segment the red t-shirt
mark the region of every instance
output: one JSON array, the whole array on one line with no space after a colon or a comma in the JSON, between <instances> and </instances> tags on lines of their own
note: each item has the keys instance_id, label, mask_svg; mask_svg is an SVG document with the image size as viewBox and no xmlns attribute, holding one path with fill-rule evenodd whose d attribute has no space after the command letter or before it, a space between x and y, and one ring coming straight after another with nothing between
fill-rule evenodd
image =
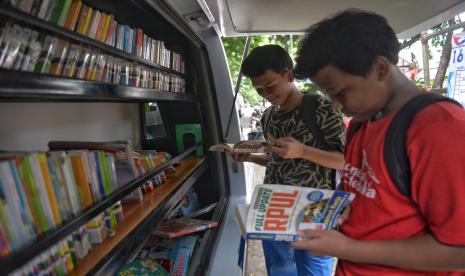
<instances>
[{"instance_id":1,"label":"red t-shirt","mask_svg":"<svg viewBox=\"0 0 465 276\"><path fill-rule=\"evenodd\" d=\"M410 160L412 180L412 194L411 199L402 195L390 178L384 160L384 138L389 124L394 116L394 114L380 120L366 123L355 133L345 151L346 163L343 174L344 186L346 190L356 193L349 218L341 227L342 232L355 239L364 240L394 240L407 238L430 232L442 243L465 246L465 111L454 104L442 102L427 107L416 115L407 133L407 152ZM383 266L363 264L340 260L337 269L337 275L430 275L424 272L411 271ZM446 273L430 273L434 275L450 275Z\"/></svg>"}]
</instances>

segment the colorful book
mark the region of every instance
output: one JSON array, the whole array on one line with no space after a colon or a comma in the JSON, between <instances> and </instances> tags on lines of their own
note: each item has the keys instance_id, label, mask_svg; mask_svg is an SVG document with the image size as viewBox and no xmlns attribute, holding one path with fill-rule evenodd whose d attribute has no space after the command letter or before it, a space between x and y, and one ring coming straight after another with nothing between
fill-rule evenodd
<instances>
[{"instance_id":1,"label":"colorful book","mask_svg":"<svg viewBox=\"0 0 465 276\"><path fill-rule=\"evenodd\" d=\"M95 38L97 33L98 25L102 14L100 11L96 10L94 10L92 14L92 17L90 21L88 29L86 33L87 36L91 38Z\"/></svg>"},{"instance_id":2,"label":"colorful book","mask_svg":"<svg viewBox=\"0 0 465 276\"><path fill-rule=\"evenodd\" d=\"M12 174L8 161L0 161L0 224L4 225L6 230L6 234L13 250L17 249L24 245L28 240L28 236L25 230L26 226L22 221L21 210L18 193L16 187L15 180Z\"/></svg>"},{"instance_id":3,"label":"colorful book","mask_svg":"<svg viewBox=\"0 0 465 276\"><path fill-rule=\"evenodd\" d=\"M160 223L155 229L152 234L157 236L171 238L182 236L201 231L216 227L218 223L214 221L196 219L192 218L182 218L178 219L172 220Z\"/></svg>"},{"instance_id":4,"label":"colorful book","mask_svg":"<svg viewBox=\"0 0 465 276\"><path fill-rule=\"evenodd\" d=\"M97 26L97 30L94 38L99 41L101 41L101 36L102 38L104 26L108 16L105 12L101 12L99 19L98 25Z\"/></svg>"},{"instance_id":5,"label":"colorful book","mask_svg":"<svg viewBox=\"0 0 465 276\"><path fill-rule=\"evenodd\" d=\"M67 17L71 4L71 0L59 0L59 1L54 11L53 12L51 19L52 22L61 26L64 26L65 21Z\"/></svg>"},{"instance_id":6,"label":"colorful book","mask_svg":"<svg viewBox=\"0 0 465 276\"><path fill-rule=\"evenodd\" d=\"M41 194L37 185L34 175L30 158L29 156L21 156L20 159L19 171L23 186L29 206L33 211L32 213L34 225L37 233L40 234L50 229L50 225L45 213L45 211L42 202Z\"/></svg>"},{"instance_id":7,"label":"colorful book","mask_svg":"<svg viewBox=\"0 0 465 276\"><path fill-rule=\"evenodd\" d=\"M102 33L100 37L99 36L99 41L105 43L108 35L108 33L110 26L114 20L114 16L112 15L108 15L107 13L105 22L104 24Z\"/></svg>"},{"instance_id":8,"label":"colorful book","mask_svg":"<svg viewBox=\"0 0 465 276\"><path fill-rule=\"evenodd\" d=\"M73 1L69 10L69 11L68 15L64 24L64 27L70 30L74 30L79 19L82 6L83 6L82 1L83 0L73 0Z\"/></svg>"},{"instance_id":9,"label":"colorful book","mask_svg":"<svg viewBox=\"0 0 465 276\"><path fill-rule=\"evenodd\" d=\"M71 214L77 214L81 209L81 204L74 175L73 172L71 162L65 151L55 151L48 153L53 160L56 168L58 180L60 183L64 183L64 192L71 208Z\"/></svg>"},{"instance_id":10,"label":"colorful book","mask_svg":"<svg viewBox=\"0 0 465 276\"><path fill-rule=\"evenodd\" d=\"M55 163L54 157L47 155L47 160L48 164L52 183L56 196L59 209L60 215L63 221L68 219L72 214L72 209L70 205L70 201L67 196L65 184L62 176L58 172L58 167Z\"/></svg>"},{"instance_id":11,"label":"colorful book","mask_svg":"<svg viewBox=\"0 0 465 276\"><path fill-rule=\"evenodd\" d=\"M72 167L80 197L81 207L83 209L89 207L93 204L93 199L91 190L90 185L90 178L87 158L86 157L86 152L83 150L78 150L74 151L68 151L69 158L71 162Z\"/></svg>"},{"instance_id":12,"label":"colorful book","mask_svg":"<svg viewBox=\"0 0 465 276\"><path fill-rule=\"evenodd\" d=\"M81 8L79 14L74 31L81 33L81 30L85 21L87 14L88 9L87 5L83 3Z\"/></svg>"},{"instance_id":13,"label":"colorful book","mask_svg":"<svg viewBox=\"0 0 465 276\"><path fill-rule=\"evenodd\" d=\"M87 6L86 8L84 21L82 23L79 29L79 33L83 35L86 35L88 31L90 23L92 18L93 10L91 7Z\"/></svg>"},{"instance_id":14,"label":"colorful book","mask_svg":"<svg viewBox=\"0 0 465 276\"><path fill-rule=\"evenodd\" d=\"M351 203L355 196L353 193L304 187L299 187L288 185L266 184L256 186L251 201L250 206L239 204L236 210L236 219L239 224L243 236L247 239L254 239L284 241L293 241L299 239L297 232L299 230L312 229L332 229L336 227L338 218L345 208Z\"/></svg>"},{"instance_id":15,"label":"colorful book","mask_svg":"<svg viewBox=\"0 0 465 276\"><path fill-rule=\"evenodd\" d=\"M58 203L55 191L52 181L50 172L47 160L45 153L39 153L38 152L37 157L42 174L43 182L45 185L45 187L52 212L53 217L55 222L55 225L61 225L62 220L59 209L58 204Z\"/></svg>"},{"instance_id":16,"label":"colorful book","mask_svg":"<svg viewBox=\"0 0 465 276\"><path fill-rule=\"evenodd\" d=\"M56 227L56 222L53 216L53 213L51 205L51 200L49 199L44 180L44 176L40 167L39 158L39 153L31 153L29 156L33 173L35 180L36 187L38 188L39 195L42 207L43 207L44 213L48 221L49 229L52 229Z\"/></svg>"}]
</instances>

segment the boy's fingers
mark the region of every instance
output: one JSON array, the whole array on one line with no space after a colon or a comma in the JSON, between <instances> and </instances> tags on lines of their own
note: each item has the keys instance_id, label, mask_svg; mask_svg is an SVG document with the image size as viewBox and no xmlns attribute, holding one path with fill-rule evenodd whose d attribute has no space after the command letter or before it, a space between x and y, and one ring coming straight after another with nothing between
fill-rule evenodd
<instances>
[{"instance_id":1,"label":"boy's fingers","mask_svg":"<svg viewBox=\"0 0 465 276\"><path fill-rule=\"evenodd\" d=\"M310 240L299 240L301 241L296 241L291 243L291 246L296 249L300 249L309 250L311 242Z\"/></svg>"},{"instance_id":2,"label":"boy's fingers","mask_svg":"<svg viewBox=\"0 0 465 276\"><path fill-rule=\"evenodd\" d=\"M271 146L270 146L268 150L272 152L276 153L280 155L284 154L286 151L286 149L281 147Z\"/></svg>"},{"instance_id":3,"label":"boy's fingers","mask_svg":"<svg viewBox=\"0 0 465 276\"><path fill-rule=\"evenodd\" d=\"M308 229L306 230L299 230L298 233L299 236L306 239L313 239L321 236L322 232L323 234L325 230Z\"/></svg>"}]
</instances>

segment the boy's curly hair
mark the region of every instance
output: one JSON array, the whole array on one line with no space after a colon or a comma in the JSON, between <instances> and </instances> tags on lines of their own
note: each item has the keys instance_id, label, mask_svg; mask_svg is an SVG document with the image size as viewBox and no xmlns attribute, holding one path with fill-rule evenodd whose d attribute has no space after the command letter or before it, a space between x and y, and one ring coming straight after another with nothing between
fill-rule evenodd
<instances>
[{"instance_id":1,"label":"boy's curly hair","mask_svg":"<svg viewBox=\"0 0 465 276\"><path fill-rule=\"evenodd\" d=\"M349 9L335 15L316 24L311 26L306 32L306 36L303 41L296 60L295 74L297 78L304 79L314 76L319 70L328 65L332 65L345 72L351 74L365 77L369 71L376 56L384 56L393 64L397 64L398 60L399 44L397 37L385 18L372 12L364 11L353 9Z\"/></svg>"}]
</instances>

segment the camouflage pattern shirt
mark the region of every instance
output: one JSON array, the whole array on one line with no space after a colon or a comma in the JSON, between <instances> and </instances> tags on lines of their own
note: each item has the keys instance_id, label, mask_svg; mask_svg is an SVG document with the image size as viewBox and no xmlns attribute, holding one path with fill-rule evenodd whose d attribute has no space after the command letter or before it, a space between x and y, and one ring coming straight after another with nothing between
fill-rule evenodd
<instances>
[{"instance_id":1,"label":"camouflage pattern shirt","mask_svg":"<svg viewBox=\"0 0 465 276\"><path fill-rule=\"evenodd\" d=\"M266 109L261 119L261 124L266 129L264 132L266 136L270 135L275 138L292 137L306 145L317 148L322 150L343 152L344 147L345 127L340 112L334 111L329 100L323 97L319 97L317 103L317 108L315 112L317 124L325 138L327 143L332 148L328 148L325 144L315 139L302 117L300 109L300 105L289 111L279 111L276 107L272 106ZM269 184L282 184L311 187L325 189L331 189L333 176L330 169L300 158L296 159L283 159L278 154L270 153L267 161L264 183Z\"/></svg>"}]
</instances>

